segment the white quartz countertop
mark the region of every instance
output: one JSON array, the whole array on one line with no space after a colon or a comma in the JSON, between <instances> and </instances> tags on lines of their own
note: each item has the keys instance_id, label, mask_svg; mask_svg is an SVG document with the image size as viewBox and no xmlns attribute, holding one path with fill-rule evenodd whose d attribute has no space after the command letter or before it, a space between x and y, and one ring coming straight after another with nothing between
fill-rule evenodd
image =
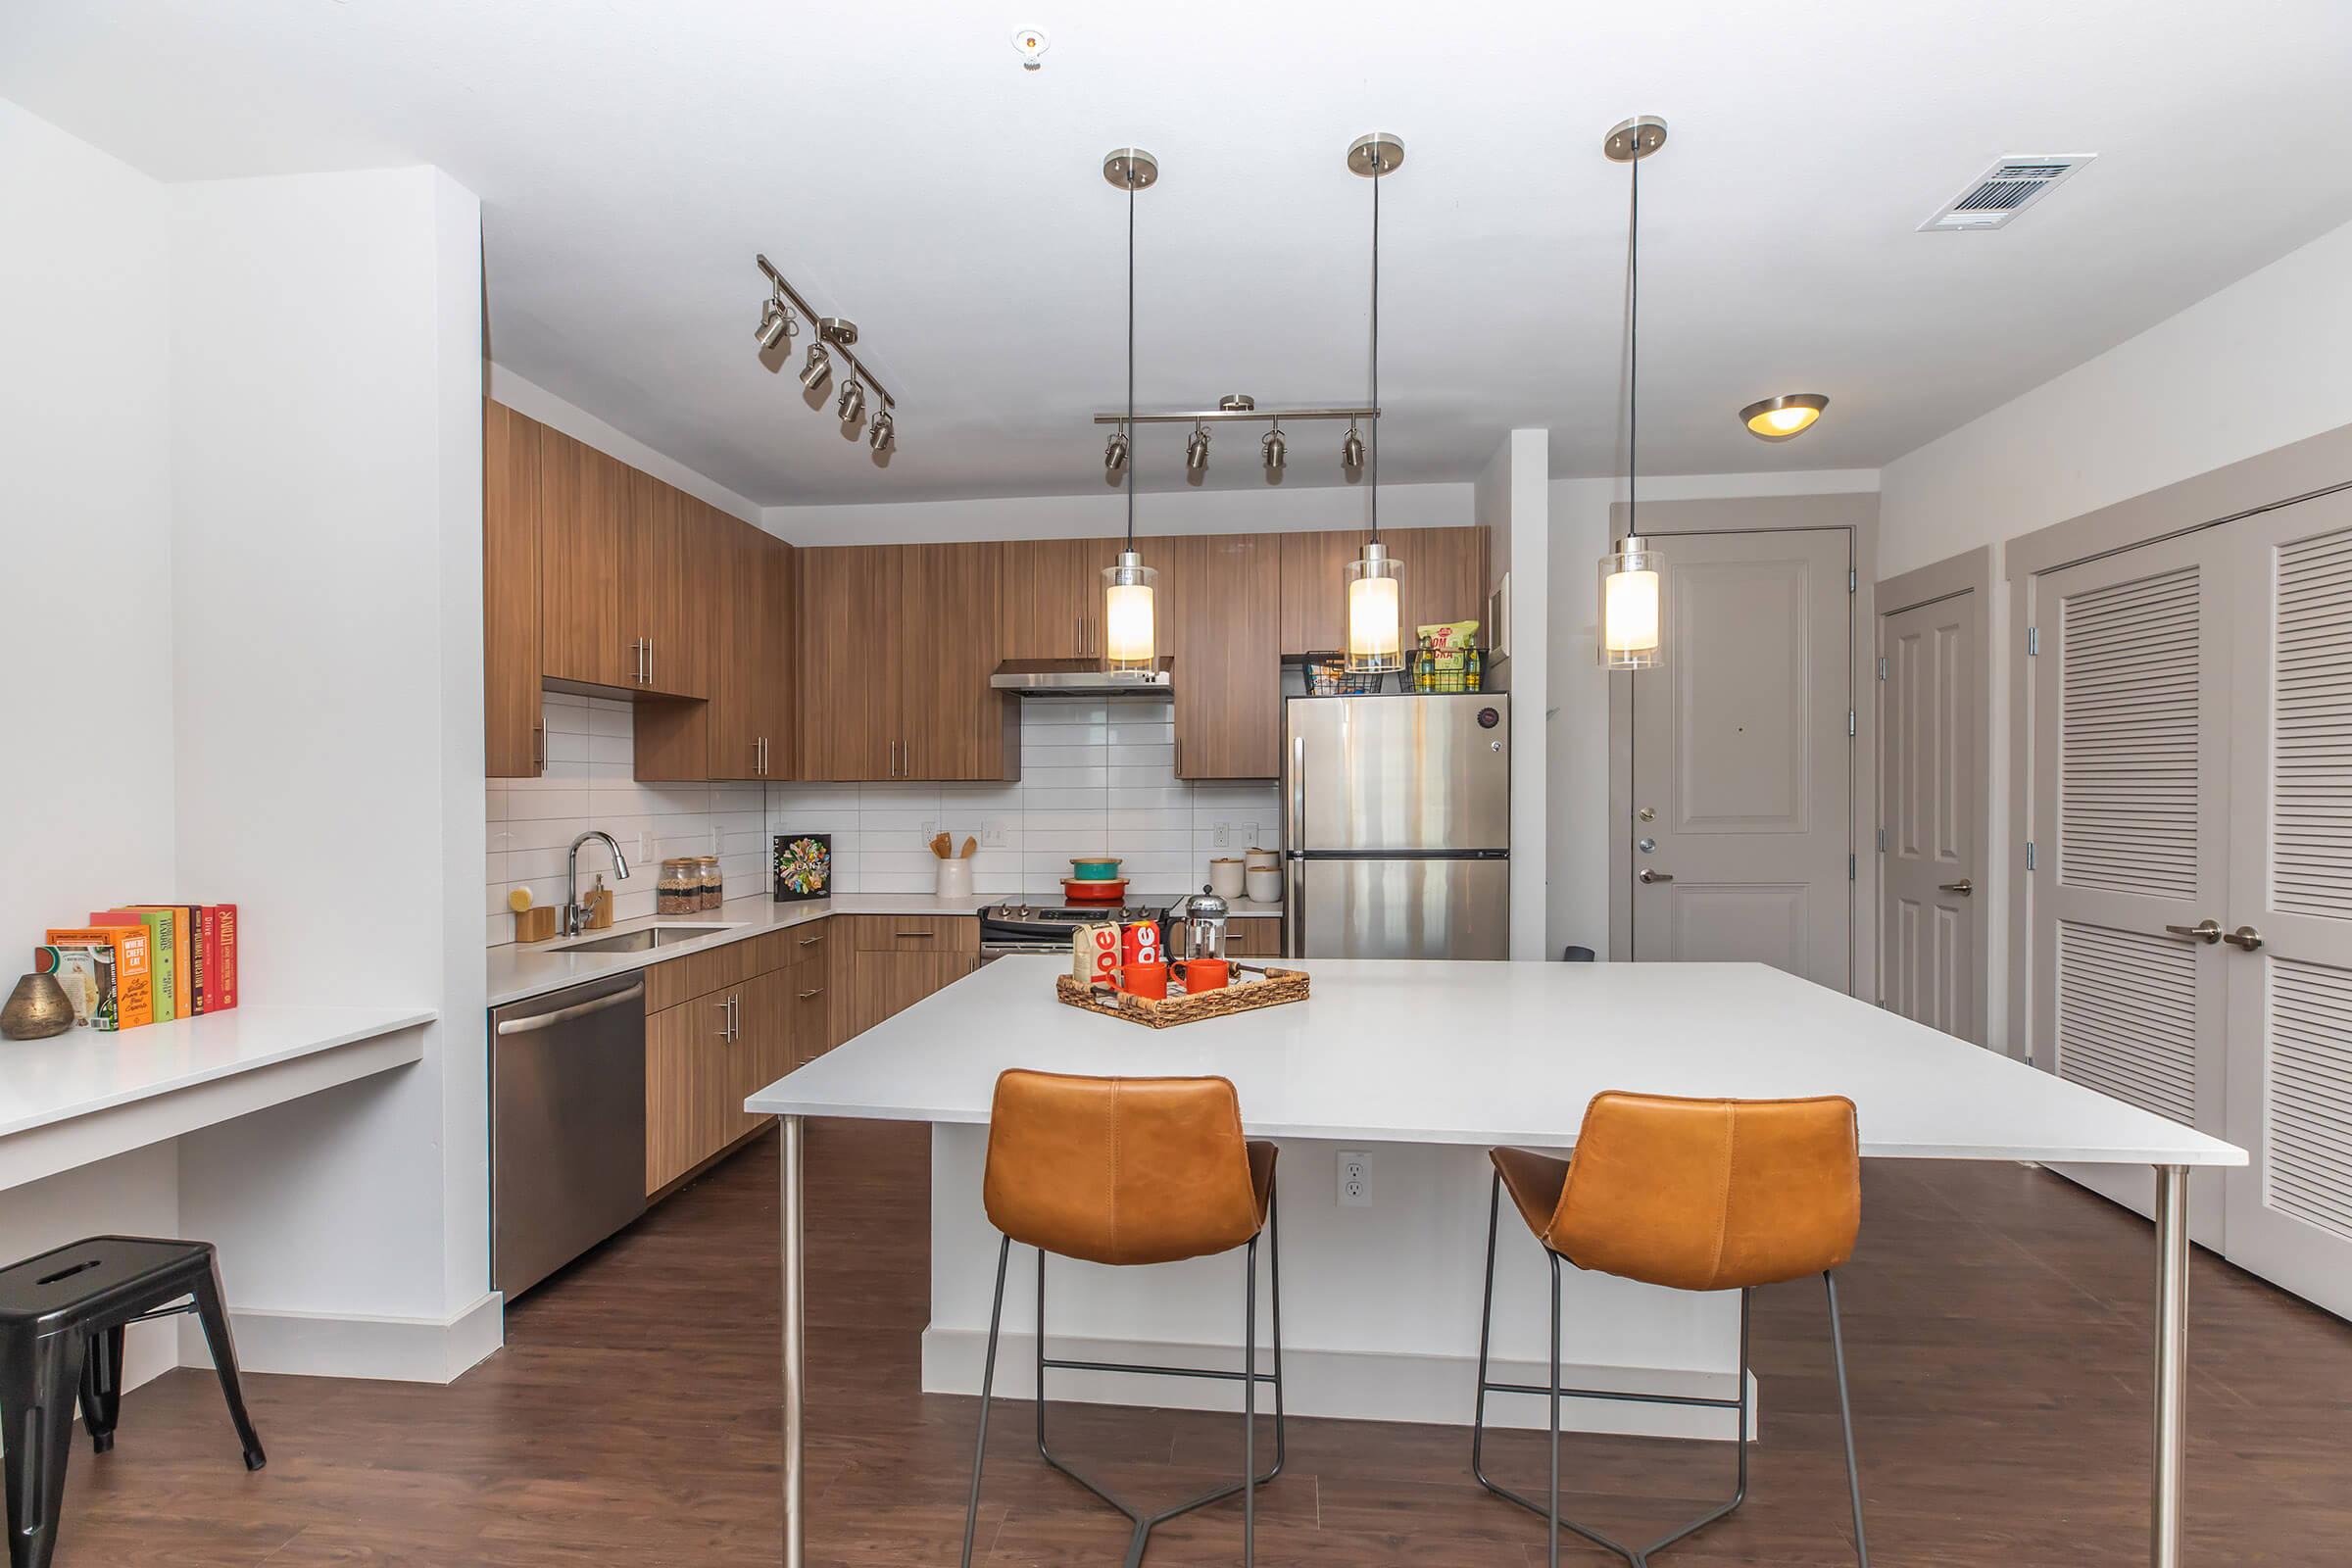
<instances>
[{"instance_id":1,"label":"white quartz countertop","mask_svg":"<svg viewBox=\"0 0 2352 1568\"><path fill-rule=\"evenodd\" d=\"M225 1011L118 1032L77 1029L41 1041L0 1041L0 1187L13 1185L356 1078L421 1058L420 1026L436 1019L435 1009L421 1007L246 1004ZM205 1107L135 1118L128 1115L173 1100ZM78 1138L75 1125L104 1121L107 1127Z\"/></svg>"},{"instance_id":2,"label":"white quartz countertop","mask_svg":"<svg viewBox=\"0 0 2352 1568\"><path fill-rule=\"evenodd\" d=\"M1609 1088L1692 1097L1783 1098L1841 1093L1856 1102L1865 1155L2242 1166L2241 1149L1765 965L1295 960L1314 984L1307 1002L1156 1031L1060 1004L1053 992L1058 958L1004 958L935 994L749 1098L752 1112L969 1123L987 1121L995 1078L1009 1066L1105 1076L1222 1074L1238 1086L1246 1127L1252 1136L1570 1148L1591 1099Z\"/></svg>"},{"instance_id":3,"label":"white quartz countertop","mask_svg":"<svg viewBox=\"0 0 2352 1568\"><path fill-rule=\"evenodd\" d=\"M1002 895L972 895L951 898L922 894L853 894L782 904L763 894L727 902L714 911L635 918L571 939L559 938L547 943L504 945L487 950L487 1004L496 1006L824 918L836 914L976 916L983 906L1004 901ZM603 939L655 925L722 925L710 936L635 953L585 953L561 951L566 941Z\"/></svg>"}]
</instances>

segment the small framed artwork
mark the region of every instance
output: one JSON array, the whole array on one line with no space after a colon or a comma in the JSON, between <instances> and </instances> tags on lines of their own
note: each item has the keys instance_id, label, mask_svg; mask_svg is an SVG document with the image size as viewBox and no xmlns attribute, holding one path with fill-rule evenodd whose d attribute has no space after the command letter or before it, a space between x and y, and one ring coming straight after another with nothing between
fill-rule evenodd
<instances>
[{"instance_id":1,"label":"small framed artwork","mask_svg":"<svg viewBox=\"0 0 2352 1568\"><path fill-rule=\"evenodd\" d=\"M797 902L827 898L831 890L832 859L829 834L778 834L773 837L773 881L775 902Z\"/></svg>"}]
</instances>

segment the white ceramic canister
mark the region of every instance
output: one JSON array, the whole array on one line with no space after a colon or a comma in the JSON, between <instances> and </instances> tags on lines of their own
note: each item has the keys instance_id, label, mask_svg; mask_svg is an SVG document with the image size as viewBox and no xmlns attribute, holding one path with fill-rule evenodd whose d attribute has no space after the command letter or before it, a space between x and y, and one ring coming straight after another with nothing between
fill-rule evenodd
<instances>
[{"instance_id":1,"label":"white ceramic canister","mask_svg":"<svg viewBox=\"0 0 2352 1568\"><path fill-rule=\"evenodd\" d=\"M1273 870L1280 870L1280 855L1275 851L1250 847L1246 853L1246 867L1250 872Z\"/></svg>"},{"instance_id":2,"label":"white ceramic canister","mask_svg":"<svg viewBox=\"0 0 2352 1568\"><path fill-rule=\"evenodd\" d=\"M1247 896L1250 902L1270 904L1279 903L1283 895L1283 879L1280 870L1274 867L1259 868L1251 867L1246 873Z\"/></svg>"},{"instance_id":3,"label":"white ceramic canister","mask_svg":"<svg viewBox=\"0 0 2352 1568\"><path fill-rule=\"evenodd\" d=\"M1218 858L1210 859L1208 871L1208 885L1211 892L1229 902L1244 897L1246 862L1238 858Z\"/></svg>"}]
</instances>

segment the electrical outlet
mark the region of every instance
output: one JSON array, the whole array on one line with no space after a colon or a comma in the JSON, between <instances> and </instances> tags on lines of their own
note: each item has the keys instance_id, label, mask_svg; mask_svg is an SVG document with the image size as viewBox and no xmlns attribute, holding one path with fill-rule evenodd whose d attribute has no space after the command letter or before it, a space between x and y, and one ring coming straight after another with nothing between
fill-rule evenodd
<instances>
[{"instance_id":1,"label":"electrical outlet","mask_svg":"<svg viewBox=\"0 0 2352 1568\"><path fill-rule=\"evenodd\" d=\"M927 848L943 829L939 821L927 819L920 823L918 830L919 838L923 847Z\"/></svg>"},{"instance_id":2,"label":"electrical outlet","mask_svg":"<svg viewBox=\"0 0 2352 1568\"><path fill-rule=\"evenodd\" d=\"M1003 848L1006 843L1005 830L1001 822L990 821L984 825L979 836L981 845L992 848Z\"/></svg>"},{"instance_id":3,"label":"electrical outlet","mask_svg":"<svg viewBox=\"0 0 2352 1568\"><path fill-rule=\"evenodd\" d=\"M1341 1206L1373 1206L1369 1152L1357 1151L1339 1151L1338 1155L1338 1200Z\"/></svg>"},{"instance_id":4,"label":"electrical outlet","mask_svg":"<svg viewBox=\"0 0 2352 1568\"><path fill-rule=\"evenodd\" d=\"M1230 846L1231 839L1230 824L1221 821L1213 824L1213 843L1215 847L1222 849Z\"/></svg>"}]
</instances>

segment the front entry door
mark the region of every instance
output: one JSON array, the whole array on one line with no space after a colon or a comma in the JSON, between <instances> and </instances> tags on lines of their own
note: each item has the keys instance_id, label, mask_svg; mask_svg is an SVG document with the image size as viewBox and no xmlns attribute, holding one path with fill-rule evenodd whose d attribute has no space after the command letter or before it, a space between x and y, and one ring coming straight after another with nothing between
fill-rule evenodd
<instances>
[{"instance_id":1,"label":"front entry door","mask_svg":"<svg viewBox=\"0 0 2352 1568\"><path fill-rule=\"evenodd\" d=\"M1842 528L1656 536L1665 560L1666 647L1662 667L1632 675L1632 958L1644 961L1761 961L1844 992L1851 989L1850 748L1852 744L1850 535Z\"/></svg>"},{"instance_id":2,"label":"front entry door","mask_svg":"<svg viewBox=\"0 0 2352 1568\"><path fill-rule=\"evenodd\" d=\"M1985 897L1976 835L1978 811L1976 593L1970 590L1884 616L1880 744L1882 829L1880 945L1885 1005L1904 1016L1983 1045L1977 903Z\"/></svg>"}]
</instances>

